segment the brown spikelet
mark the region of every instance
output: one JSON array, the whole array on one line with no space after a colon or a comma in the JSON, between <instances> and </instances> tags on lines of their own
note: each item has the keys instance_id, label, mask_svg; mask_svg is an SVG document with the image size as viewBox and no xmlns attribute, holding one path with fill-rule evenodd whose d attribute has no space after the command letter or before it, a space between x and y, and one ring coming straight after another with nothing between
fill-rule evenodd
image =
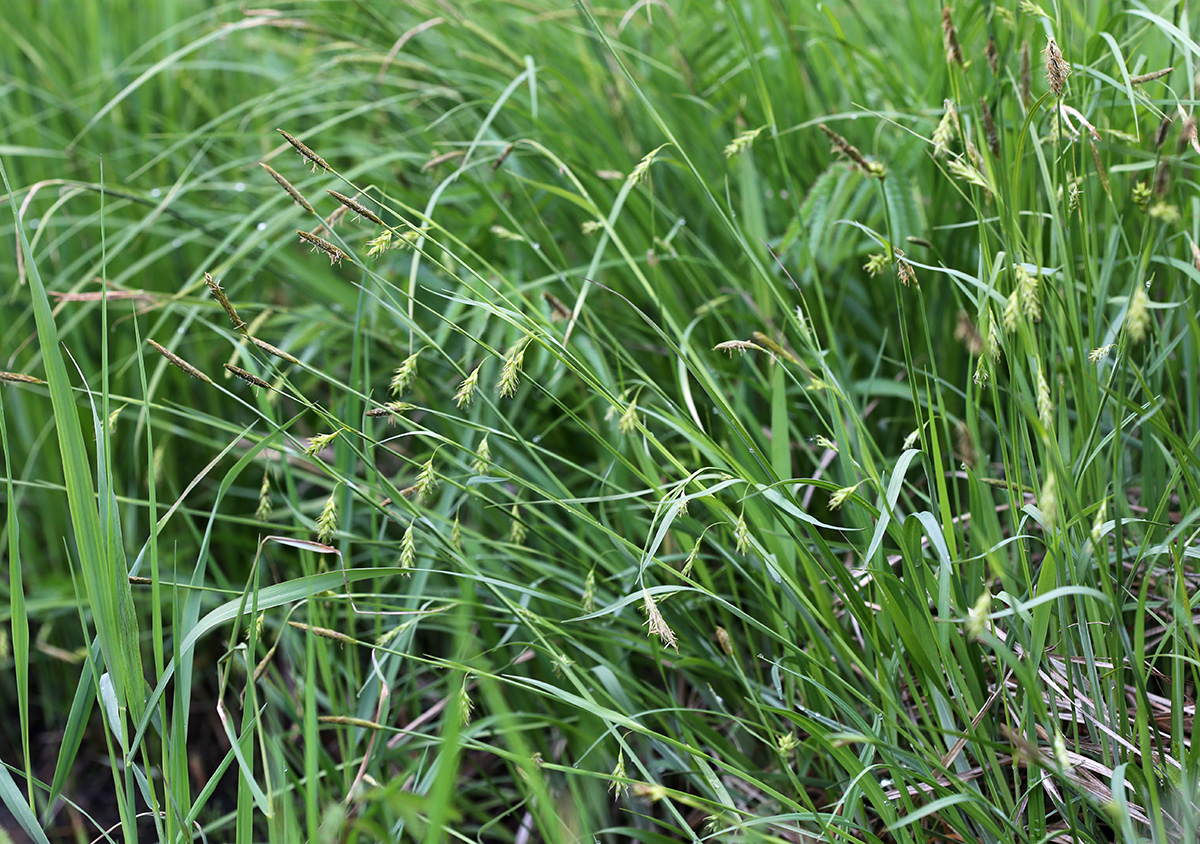
<instances>
[{"instance_id":1,"label":"brown spikelet","mask_svg":"<svg viewBox=\"0 0 1200 844\"><path fill-rule=\"evenodd\" d=\"M327 190L328 193L360 217L365 218L379 225L385 225L382 219L372 211L357 201L338 192L333 190Z\"/></svg>"},{"instance_id":2,"label":"brown spikelet","mask_svg":"<svg viewBox=\"0 0 1200 844\"><path fill-rule=\"evenodd\" d=\"M954 337L961 342L971 355L979 355L985 347L984 339L971 320L969 313L965 310L959 310L957 319Z\"/></svg>"},{"instance_id":3,"label":"brown spikelet","mask_svg":"<svg viewBox=\"0 0 1200 844\"><path fill-rule=\"evenodd\" d=\"M1192 146L1200 154L1200 142L1198 142L1197 129L1197 118L1193 115L1188 115L1181 124L1180 136L1178 142L1177 151L1180 155L1185 152L1188 146Z\"/></svg>"},{"instance_id":4,"label":"brown spikelet","mask_svg":"<svg viewBox=\"0 0 1200 844\"><path fill-rule=\"evenodd\" d=\"M551 319L557 321L569 320L572 314L571 309L566 306L563 302L551 293L547 291L543 291L543 297L551 309Z\"/></svg>"},{"instance_id":5,"label":"brown spikelet","mask_svg":"<svg viewBox=\"0 0 1200 844\"><path fill-rule=\"evenodd\" d=\"M1169 132L1169 129L1173 121L1173 117L1169 114L1165 114L1155 133L1154 140L1155 149L1161 148L1164 144Z\"/></svg>"},{"instance_id":6,"label":"brown spikelet","mask_svg":"<svg viewBox=\"0 0 1200 844\"><path fill-rule=\"evenodd\" d=\"M505 162L516 145L512 143L509 143L504 147L491 166L491 171L494 172L500 168Z\"/></svg>"},{"instance_id":7,"label":"brown spikelet","mask_svg":"<svg viewBox=\"0 0 1200 844\"><path fill-rule=\"evenodd\" d=\"M1169 192L1171 185L1171 169L1168 161L1164 160L1159 163L1155 178L1154 189L1155 196L1162 197Z\"/></svg>"},{"instance_id":8,"label":"brown spikelet","mask_svg":"<svg viewBox=\"0 0 1200 844\"><path fill-rule=\"evenodd\" d=\"M311 205L287 179L280 174L269 165L264 162L260 162L260 164L297 204L311 213L315 213L314 209Z\"/></svg>"},{"instance_id":9,"label":"brown spikelet","mask_svg":"<svg viewBox=\"0 0 1200 844\"><path fill-rule=\"evenodd\" d=\"M1107 196L1111 199L1111 188L1107 172L1102 160L1098 149L1094 141L1089 140L1088 144L1100 183Z\"/></svg>"},{"instance_id":10,"label":"brown spikelet","mask_svg":"<svg viewBox=\"0 0 1200 844\"><path fill-rule=\"evenodd\" d=\"M919 287L912 264L907 260L903 251L895 247L893 250L896 260L896 270L899 280L906 286L910 286Z\"/></svg>"},{"instance_id":11,"label":"brown spikelet","mask_svg":"<svg viewBox=\"0 0 1200 844\"><path fill-rule=\"evenodd\" d=\"M242 331L245 329L246 323L241 320L232 304L218 282L206 271L204 275L206 283L213 295L226 313L232 323L235 330Z\"/></svg>"},{"instance_id":12,"label":"brown spikelet","mask_svg":"<svg viewBox=\"0 0 1200 844\"><path fill-rule=\"evenodd\" d=\"M882 178L886 175L886 169L879 162L871 162L855 147L847 141L844 137L830 129L826 124L822 123L818 126L830 139L835 150L843 154L862 170L865 174Z\"/></svg>"},{"instance_id":13,"label":"brown spikelet","mask_svg":"<svg viewBox=\"0 0 1200 844\"><path fill-rule=\"evenodd\" d=\"M25 374L5 371L0 371L0 381L15 383L22 383L39 384L46 383L42 380Z\"/></svg>"},{"instance_id":14,"label":"brown spikelet","mask_svg":"<svg viewBox=\"0 0 1200 844\"><path fill-rule=\"evenodd\" d=\"M998 133L995 121L991 110L985 98L980 98L982 120L988 145L993 155L998 158L1000 154L1000 149Z\"/></svg>"},{"instance_id":15,"label":"brown spikelet","mask_svg":"<svg viewBox=\"0 0 1200 844\"><path fill-rule=\"evenodd\" d=\"M999 55L994 36L989 36L985 51L985 56L990 70L993 76L998 76L998 70Z\"/></svg>"},{"instance_id":16,"label":"brown spikelet","mask_svg":"<svg viewBox=\"0 0 1200 844\"><path fill-rule=\"evenodd\" d=\"M956 443L956 450L958 458L965 464L969 466L975 466L978 461L978 452L969 428L965 421L960 420L955 427Z\"/></svg>"},{"instance_id":17,"label":"brown spikelet","mask_svg":"<svg viewBox=\"0 0 1200 844\"><path fill-rule=\"evenodd\" d=\"M224 366L230 373L253 386L269 389L271 389L271 385L263 379L233 364L226 363Z\"/></svg>"},{"instance_id":18,"label":"brown spikelet","mask_svg":"<svg viewBox=\"0 0 1200 844\"><path fill-rule=\"evenodd\" d=\"M1031 52L1028 41L1022 43L1020 51L1020 94L1023 105L1027 108L1032 104L1032 75Z\"/></svg>"},{"instance_id":19,"label":"brown spikelet","mask_svg":"<svg viewBox=\"0 0 1200 844\"><path fill-rule=\"evenodd\" d=\"M209 377L198 369L152 339L147 339L147 342L161 354L171 363L181 369L192 377L210 384L213 383Z\"/></svg>"},{"instance_id":20,"label":"brown spikelet","mask_svg":"<svg viewBox=\"0 0 1200 844\"><path fill-rule=\"evenodd\" d=\"M325 170L330 170L329 165L319 156L303 143L282 129L276 129L303 157L313 165L313 172L318 166Z\"/></svg>"},{"instance_id":21,"label":"brown spikelet","mask_svg":"<svg viewBox=\"0 0 1200 844\"><path fill-rule=\"evenodd\" d=\"M257 347L270 354L294 364L300 364L300 360L286 351L264 341L257 337L251 336L250 339Z\"/></svg>"},{"instance_id":22,"label":"brown spikelet","mask_svg":"<svg viewBox=\"0 0 1200 844\"><path fill-rule=\"evenodd\" d=\"M1130 84L1134 86L1139 85L1164 77L1173 71L1173 67L1168 67L1163 69L1130 78Z\"/></svg>"},{"instance_id":23,"label":"brown spikelet","mask_svg":"<svg viewBox=\"0 0 1200 844\"><path fill-rule=\"evenodd\" d=\"M448 152L435 156L424 163L421 168L421 172L426 172L437 167L446 162L466 155L464 150L453 150Z\"/></svg>"},{"instance_id":24,"label":"brown spikelet","mask_svg":"<svg viewBox=\"0 0 1200 844\"><path fill-rule=\"evenodd\" d=\"M958 37L957 30L952 19L952 14L949 6L942 6L942 27L946 52L948 61L963 66L965 63L962 49Z\"/></svg>"},{"instance_id":25,"label":"brown spikelet","mask_svg":"<svg viewBox=\"0 0 1200 844\"><path fill-rule=\"evenodd\" d=\"M310 244L316 249L326 254L331 259L331 265L341 262L344 258L348 257L341 249L318 236L301 230L297 230L297 234L306 242Z\"/></svg>"},{"instance_id":26,"label":"brown spikelet","mask_svg":"<svg viewBox=\"0 0 1200 844\"><path fill-rule=\"evenodd\" d=\"M1053 38L1049 38L1045 50L1047 79L1055 95L1061 96L1067 76L1071 73L1070 65L1066 62L1060 49Z\"/></svg>"}]
</instances>

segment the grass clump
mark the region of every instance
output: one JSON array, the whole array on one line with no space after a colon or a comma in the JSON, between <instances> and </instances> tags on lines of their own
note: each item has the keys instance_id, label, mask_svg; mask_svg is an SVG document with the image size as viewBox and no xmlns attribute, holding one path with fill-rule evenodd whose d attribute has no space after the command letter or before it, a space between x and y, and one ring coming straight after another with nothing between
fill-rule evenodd
<instances>
[{"instance_id":1,"label":"grass clump","mask_svg":"<svg viewBox=\"0 0 1200 844\"><path fill-rule=\"evenodd\" d=\"M18 3L23 40L0 48L7 98L3 157L18 257L7 264L3 418L11 670L0 798L29 837L175 840L541 840L1170 841L1195 837L1196 762L1192 752L1199 406L1197 391L1194 34L1183 3L1152 10L1097 2L1070 16L1029 3L834 11L810 4L694 7L419 3L347 8L337 3L276 4L271 11L179 4L101 40ZM52 53L49 45L73 36L119 62ZM100 760L108 771L93 798L81 771ZM50 728L64 736L46 760L31 751Z\"/></svg>"}]
</instances>

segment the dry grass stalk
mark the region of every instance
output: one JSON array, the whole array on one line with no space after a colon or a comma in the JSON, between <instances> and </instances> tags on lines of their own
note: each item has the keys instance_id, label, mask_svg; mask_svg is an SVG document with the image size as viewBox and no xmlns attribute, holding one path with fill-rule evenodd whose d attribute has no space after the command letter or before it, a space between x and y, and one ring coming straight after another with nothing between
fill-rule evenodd
<instances>
[{"instance_id":1,"label":"dry grass stalk","mask_svg":"<svg viewBox=\"0 0 1200 844\"><path fill-rule=\"evenodd\" d=\"M313 173L318 165L324 170L330 170L329 165L319 156L303 143L282 129L276 129L301 155L313 165Z\"/></svg>"},{"instance_id":2,"label":"dry grass stalk","mask_svg":"<svg viewBox=\"0 0 1200 844\"><path fill-rule=\"evenodd\" d=\"M327 190L328 193L349 209L353 211L360 217L365 218L379 225L385 225L384 221L375 213L354 199L346 196L334 190Z\"/></svg>"},{"instance_id":3,"label":"dry grass stalk","mask_svg":"<svg viewBox=\"0 0 1200 844\"><path fill-rule=\"evenodd\" d=\"M152 346L171 363L181 369L192 377L210 384L213 383L209 377L198 369L152 339L146 341Z\"/></svg>"},{"instance_id":4,"label":"dry grass stalk","mask_svg":"<svg viewBox=\"0 0 1200 844\"><path fill-rule=\"evenodd\" d=\"M260 162L260 164L297 204L311 213L316 213L314 208L310 204L289 181L270 166L264 162Z\"/></svg>"},{"instance_id":5,"label":"dry grass stalk","mask_svg":"<svg viewBox=\"0 0 1200 844\"><path fill-rule=\"evenodd\" d=\"M422 165L421 172L426 172L437 167L442 164L465 155L465 151L461 150L453 150L448 152L440 154L431 158Z\"/></svg>"}]
</instances>

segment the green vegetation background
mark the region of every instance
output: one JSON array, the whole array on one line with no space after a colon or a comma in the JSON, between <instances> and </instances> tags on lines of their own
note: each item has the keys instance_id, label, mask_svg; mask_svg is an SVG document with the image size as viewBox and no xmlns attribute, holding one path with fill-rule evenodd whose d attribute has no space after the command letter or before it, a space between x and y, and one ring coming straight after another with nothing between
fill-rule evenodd
<instances>
[{"instance_id":1,"label":"green vegetation background","mask_svg":"<svg viewBox=\"0 0 1200 844\"><path fill-rule=\"evenodd\" d=\"M996 3L528 2L35 3L9 2L0 53L0 155L7 187L0 231L4 602L0 604L0 796L14 840L305 841L1162 841L1195 840L1198 766L1191 738L1200 642L1194 625L1200 468L1196 27L1185 2Z\"/></svg>"}]
</instances>

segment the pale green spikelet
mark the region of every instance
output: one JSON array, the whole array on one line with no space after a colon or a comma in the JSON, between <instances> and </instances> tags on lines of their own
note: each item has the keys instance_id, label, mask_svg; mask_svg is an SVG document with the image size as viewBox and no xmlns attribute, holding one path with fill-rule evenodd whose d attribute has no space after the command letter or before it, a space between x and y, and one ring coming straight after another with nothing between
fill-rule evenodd
<instances>
[{"instance_id":1,"label":"pale green spikelet","mask_svg":"<svg viewBox=\"0 0 1200 844\"><path fill-rule=\"evenodd\" d=\"M1021 314L1020 291L1019 287L1013 289L1006 302L1002 314L1001 321L1006 333L1011 333L1015 331L1020 321Z\"/></svg>"},{"instance_id":2,"label":"pale green spikelet","mask_svg":"<svg viewBox=\"0 0 1200 844\"><path fill-rule=\"evenodd\" d=\"M593 612L595 608L596 586L595 567L593 566L590 570L587 576L581 602L583 611L587 613Z\"/></svg>"},{"instance_id":3,"label":"pale green spikelet","mask_svg":"<svg viewBox=\"0 0 1200 844\"><path fill-rule=\"evenodd\" d=\"M457 551L462 551L462 534L461 527L458 515L456 513L449 537L449 544Z\"/></svg>"},{"instance_id":4,"label":"pale green spikelet","mask_svg":"<svg viewBox=\"0 0 1200 844\"><path fill-rule=\"evenodd\" d=\"M1089 363L1095 364L1105 359L1111 352L1115 345L1110 343L1093 349L1089 352L1088 357Z\"/></svg>"},{"instance_id":5,"label":"pale green spikelet","mask_svg":"<svg viewBox=\"0 0 1200 844\"><path fill-rule=\"evenodd\" d=\"M459 386L455 394L454 399L456 406L460 409L464 409L470 406L478 385L481 362L467 377Z\"/></svg>"},{"instance_id":6,"label":"pale green spikelet","mask_svg":"<svg viewBox=\"0 0 1200 844\"><path fill-rule=\"evenodd\" d=\"M457 706L457 710L460 723L464 726L470 723L474 706L469 693L469 675L465 675L458 695Z\"/></svg>"},{"instance_id":7,"label":"pale green spikelet","mask_svg":"<svg viewBox=\"0 0 1200 844\"><path fill-rule=\"evenodd\" d=\"M527 536L527 529L521 520L519 506L515 501L510 510L510 515L511 523L508 538L509 543L515 545L523 545Z\"/></svg>"},{"instance_id":8,"label":"pale green spikelet","mask_svg":"<svg viewBox=\"0 0 1200 844\"><path fill-rule=\"evenodd\" d=\"M636 432L639 427L639 419L637 413L637 408L636 399L631 399L628 405L618 418L617 425L619 433L623 435L630 435Z\"/></svg>"},{"instance_id":9,"label":"pale green spikelet","mask_svg":"<svg viewBox=\"0 0 1200 844\"><path fill-rule=\"evenodd\" d=\"M891 262L891 256L885 253L869 254L867 263L862 266L863 270L867 272L869 276L874 277L884 270Z\"/></svg>"},{"instance_id":10,"label":"pale green spikelet","mask_svg":"<svg viewBox=\"0 0 1200 844\"><path fill-rule=\"evenodd\" d=\"M861 481L853 485L840 488L831 494L828 504L830 510L838 510L850 496L865 481Z\"/></svg>"},{"instance_id":11,"label":"pale green spikelet","mask_svg":"<svg viewBox=\"0 0 1200 844\"><path fill-rule=\"evenodd\" d=\"M332 433L326 434L318 434L311 437L308 444L304 449L304 454L309 457L314 457L327 448L335 439L341 435L342 431L339 430Z\"/></svg>"},{"instance_id":12,"label":"pale green spikelet","mask_svg":"<svg viewBox=\"0 0 1200 844\"><path fill-rule=\"evenodd\" d=\"M488 436L485 434L478 445L471 463L471 469L474 474L479 475L485 475L491 463L491 457Z\"/></svg>"},{"instance_id":13,"label":"pale green spikelet","mask_svg":"<svg viewBox=\"0 0 1200 844\"><path fill-rule=\"evenodd\" d=\"M519 384L525 351L530 341L530 337L526 337L517 342L508 352L505 357L500 378L496 385L496 389L502 398L510 398L515 394Z\"/></svg>"},{"instance_id":14,"label":"pale green spikelet","mask_svg":"<svg viewBox=\"0 0 1200 844\"><path fill-rule=\"evenodd\" d=\"M333 489L316 522L318 542L327 545L337 532L337 496L340 489L340 484Z\"/></svg>"},{"instance_id":15,"label":"pale green spikelet","mask_svg":"<svg viewBox=\"0 0 1200 844\"><path fill-rule=\"evenodd\" d=\"M394 397L399 397L412 385L417 375L418 358L422 350L418 350L407 357L401 362L400 366L395 369L389 385L389 392Z\"/></svg>"},{"instance_id":16,"label":"pale green spikelet","mask_svg":"<svg viewBox=\"0 0 1200 844\"><path fill-rule=\"evenodd\" d=\"M418 501L424 501L434 492L438 485L438 480L433 463L433 456L431 456L423 465L414 483L414 492Z\"/></svg>"},{"instance_id":17,"label":"pale green spikelet","mask_svg":"<svg viewBox=\"0 0 1200 844\"><path fill-rule=\"evenodd\" d=\"M990 612L992 597L990 591L985 590L979 596L974 604L968 611L968 619L966 627L968 638L977 641L987 627L988 621L987 617Z\"/></svg>"},{"instance_id":18,"label":"pale green spikelet","mask_svg":"<svg viewBox=\"0 0 1200 844\"><path fill-rule=\"evenodd\" d=\"M1037 502L1038 506L1042 511L1045 528L1051 528L1057 523L1059 514L1059 505L1056 488L1057 484L1053 470L1047 470Z\"/></svg>"},{"instance_id":19,"label":"pale green spikelet","mask_svg":"<svg viewBox=\"0 0 1200 844\"><path fill-rule=\"evenodd\" d=\"M393 236L391 229L385 229L376 237L367 242L367 257L374 258L387 251L391 246Z\"/></svg>"},{"instance_id":20,"label":"pale green spikelet","mask_svg":"<svg viewBox=\"0 0 1200 844\"><path fill-rule=\"evenodd\" d=\"M650 167L657 155L667 144L663 144L648 153L644 156L630 173L627 179L627 184L631 185L635 185L643 181L646 177Z\"/></svg>"},{"instance_id":21,"label":"pale green spikelet","mask_svg":"<svg viewBox=\"0 0 1200 844\"><path fill-rule=\"evenodd\" d=\"M414 568L416 558L415 551L414 521L408 525L402 537L399 562L399 567L406 570Z\"/></svg>"},{"instance_id":22,"label":"pale green spikelet","mask_svg":"<svg viewBox=\"0 0 1200 844\"><path fill-rule=\"evenodd\" d=\"M702 537L698 537L694 544L685 561L683 566L680 571L680 575L685 578L690 577L701 547L702 541Z\"/></svg>"},{"instance_id":23,"label":"pale green spikelet","mask_svg":"<svg viewBox=\"0 0 1200 844\"><path fill-rule=\"evenodd\" d=\"M1046 431L1051 431L1053 427L1053 404L1048 383L1044 375L1042 366L1039 361L1036 366L1035 376L1036 392L1036 404L1039 420Z\"/></svg>"},{"instance_id":24,"label":"pale green spikelet","mask_svg":"<svg viewBox=\"0 0 1200 844\"><path fill-rule=\"evenodd\" d=\"M1145 338L1152 322L1148 307L1149 298L1144 285L1138 284L1129 300L1126 319L1126 327L1131 341L1135 344L1141 343Z\"/></svg>"},{"instance_id":25,"label":"pale green spikelet","mask_svg":"<svg viewBox=\"0 0 1200 844\"><path fill-rule=\"evenodd\" d=\"M932 140L934 148L933 153L935 157L943 157L948 152L950 144L954 137L955 123L955 110L952 101L947 98L944 102L944 113L933 133Z\"/></svg>"},{"instance_id":26,"label":"pale green spikelet","mask_svg":"<svg viewBox=\"0 0 1200 844\"><path fill-rule=\"evenodd\" d=\"M269 471L264 470L263 478L260 488L258 504L255 515L255 519L259 521L264 522L268 520L273 508L271 497L271 484Z\"/></svg>"},{"instance_id":27,"label":"pale green spikelet","mask_svg":"<svg viewBox=\"0 0 1200 844\"><path fill-rule=\"evenodd\" d=\"M724 156L728 159L742 154L750 147L761 132L767 127L765 125L756 129L743 131L724 148Z\"/></svg>"},{"instance_id":28,"label":"pale green spikelet","mask_svg":"<svg viewBox=\"0 0 1200 844\"><path fill-rule=\"evenodd\" d=\"M1042 312L1040 300L1040 286L1038 277L1029 272L1021 264L1015 265L1015 271L1022 312L1026 318L1033 322L1039 322L1042 317Z\"/></svg>"},{"instance_id":29,"label":"pale green spikelet","mask_svg":"<svg viewBox=\"0 0 1200 844\"><path fill-rule=\"evenodd\" d=\"M734 527L735 552L739 554L743 554L750 543L751 538L749 529L743 515L740 513Z\"/></svg>"},{"instance_id":30,"label":"pale green spikelet","mask_svg":"<svg viewBox=\"0 0 1200 844\"><path fill-rule=\"evenodd\" d=\"M611 778L608 788L613 794L615 799L628 794L630 787L628 783L622 781L627 778L623 749L619 749L617 762L611 774Z\"/></svg>"},{"instance_id":31,"label":"pale green spikelet","mask_svg":"<svg viewBox=\"0 0 1200 844\"><path fill-rule=\"evenodd\" d=\"M815 443L818 447L837 453L839 452L838 444L823 435L817 435L814 440Z\"/></svg>"}]
</instances>

